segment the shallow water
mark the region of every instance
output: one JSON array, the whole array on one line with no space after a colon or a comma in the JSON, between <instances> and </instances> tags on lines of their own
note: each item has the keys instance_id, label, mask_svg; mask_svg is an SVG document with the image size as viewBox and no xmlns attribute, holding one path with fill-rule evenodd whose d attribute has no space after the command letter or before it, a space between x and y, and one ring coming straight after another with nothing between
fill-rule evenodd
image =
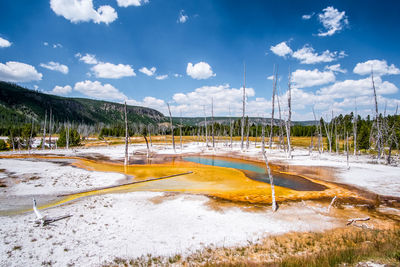
<instances>
[{"instance_id":1,"label":"shallow water","mask_svg":"<svg viewBox=\"0 0 400 267\"><path fill-rule=\"evenodd\" d=\"M270 179L266 173L266 168L261 166L254 162L243 160L223 158L214 157L194 156L190 156L188 157L183 157L183 160L197 163L205 165L232 168L240 170L244 172L246 176L254 180L263 182L270 183ZM275 185L284 187L292 189L298 191L321 191L326 189L326 187L320 184L314 183L307 179L298 176L290 175L279 173L273 173L274 181Z\"/></svg>"}]
</instances>

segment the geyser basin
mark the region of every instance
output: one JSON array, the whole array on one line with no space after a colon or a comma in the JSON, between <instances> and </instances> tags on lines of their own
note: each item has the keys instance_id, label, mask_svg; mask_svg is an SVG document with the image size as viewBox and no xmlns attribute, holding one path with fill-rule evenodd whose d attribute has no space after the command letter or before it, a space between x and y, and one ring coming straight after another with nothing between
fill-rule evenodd
<instances>
[{"instance_id":1,"label":"geyser basin","mask_svg":"<svg viewBox=\"0 0 400 267\"><path fill-rule=\"evenodd\" d=\"M244 160L234 159L228 158L196 156L191 156L187 157L184 157L183 160L197 163L205 165L232 168L237 169L241 171L246 174L246 176L254 180L263 182L270 183L269 177L266 173L266 169L261 165L257 163ZM327 188L323 185L315 183L307 179L297 176L273 172L274 180L275 185L280 186L298 191L321 191Z\"/></svg>"}]
</instances>

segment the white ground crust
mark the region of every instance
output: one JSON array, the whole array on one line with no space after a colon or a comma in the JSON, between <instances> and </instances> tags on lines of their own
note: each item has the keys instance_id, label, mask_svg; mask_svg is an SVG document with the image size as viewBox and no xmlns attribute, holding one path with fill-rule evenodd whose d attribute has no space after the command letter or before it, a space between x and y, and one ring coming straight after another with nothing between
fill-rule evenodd
<instances>
[{"instance_id":1,"label":"white ground crust","mask_svg":"<svg viewBox=\"0 0 400 267\"><path fill-rule=\"evenodd\" d=\"M75 192L86 189L116 184L121 180L125 179L125 175L117 173L112 173L88 171L70 166L61 166L55 163L25 159L0 159L0 169L13 173L12 176L21 181L17 184L9 188L6 188L8 194L17 196L24 195L59 194L57 193ZM0 173L0 179L5 177L6 173ZM38 179L29 179L33 177L40 178Z\"/></svg>"},{"instance_id":2,"label":"white ground crust","mask_svg":"<svg viewBox=\"0 0 400 267\"><path fill-rule=\"evenodd\" d=\"M50 209L41 212L50 216L73 214L71 218L55 223L55 226L35 227L29 221L34 219L34 213L9 217L0 217L0 243L0 266L22 266L28 264L34 266L50 261L56 266L66 266L69 262L84 266L95 265L112 260L116 257L131 258L149 254L153 256L171 256L175 254L185 254L209 246L221 246L246 245L248 241L253 242L266 235L285 233L291 231L317 231L338 226L339 222L334 218L319 214L309 209L299 208L301 204L282 205L278 213L267 211L254 213L244 211L238 208L229 208L222 212L211 210L204 204L208 201L208 197L191 195L177 195L156 205L148 199L162 195L163 193L141 192L98 196L82 199L68 205Z\"/></svg>"}]
</instances>

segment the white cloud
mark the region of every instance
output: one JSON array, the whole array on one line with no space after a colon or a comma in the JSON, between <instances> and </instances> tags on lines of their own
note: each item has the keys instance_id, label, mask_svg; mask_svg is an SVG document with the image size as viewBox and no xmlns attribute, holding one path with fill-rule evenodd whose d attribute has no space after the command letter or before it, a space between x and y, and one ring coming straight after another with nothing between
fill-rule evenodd
<instances>
[{"instance_id":1,"label":"white cloud","mask_svg":"<svg viewBox=\"0 0 400 267\"><path fill-rule=\"evenodd\" d=\"M333 64L335 65L325 66L325 70L326 70L334 72L346 73L347 71L346 69L342 69L340 64Z\"/></svg>"},{"instance_id":2,"label":"white cloud","mask_svg":"<svg viewBox=\"0 0 400 267\"><path fill-rule=\"evenodd\" d=\"M200 62L194 65L192 63L188 63L186 71L187 75L188 75L194 79L199 79L197 80L203 79L207 79L211 77L216 76L215 72L214 74L211 67L208 63L204 62Z\"/></svg>"},{"instance_id":3,"label":"white cloud","mask_svg":"<svg viewBox=\"0 0 400 267\"><path fill-rule=\"evenodd\" d=\"M136 74L130 65L126 65L120 64L116 65L111 63L99 63L94 66L91 69L94 73L96 77L100 78L104 78L119 79L117 78L136 76Z\"/></svg>"},{"instance_id":4,"label":"white cloud","mask_svg":"<svg viewBox=\"0 0 400 267\"><path fill-rule=\"evenodd\" d=\"M185 14L184 10L181 10L179 14L179 17L177 22L180 23L184 23L188 20L188 16Z\"/></svg>"},{"instance_id":5,"label":"white cloud","mask_svg":"<svg viewBox=\"0 0 400 267\"><path fill-rule=\"evenodd\" d=\"M10 47L12 44L11 42L1 37L0 38L0 48Z\"/></svg>"},{"instance_id":6,"label":"white cloud","mask_svg":"<svg viewBox=\"0 0 400 267\"><path fill-rule=\"evenodd\" d=\"M43 42L44 47L45 46L48 46L49 45L48 42Z\"/></svg>"},{"instance_id":7,"label":"white cloud","mask_svg":"<svg viewBox=\"0 0 400 267\"><path fill-rule=\"evenodd\" d=\"M160 75L155 78L158 80L163 80L168 78L168 75Z\"/></svg>"},{"instance_id":8,"label":"white cloud","mask_svg":"<svg viewBox=\"0 0 400 267\"><path fill-rule=\"evenodd\" d=\"M80 61L82 61L87 64L97 64L98 62L95 56L96 55L86 53L83 57L82 54L78 53L74 55L76 56L74 57L78 57Z\"/></svg>"},{"instance_id":9,"label":"white cloud","mask_svg":"<svg viewBox=\"0 0 400 267\"><path fill-rule=\"evenodd\" d=\"M271 76L267 76L268 81L269 80L273 80L274 79L274 75L269 75Z\"/></svg>"},{"instance_id":10,"label":"white cloud","mask_svg":"<svg viewBox=\"0 0 400 267\"><path fill-rule=\"evenodd\" d=\"M242 105L243 89L231 88L227 83L226 85L210 86L205 86L198 88L191 92L187 93L180 93L174 94L173 99L175 104L170 107L176 113L182 112L187 116L198 116L203 113L204 105L208 116L210 114L211 99L213 99L214 105L214 111L215 115L228 115L230 106L232 116L241 114ZM246 88L246 94L249 100L247 101L246 114L251 115L256 115L263 112L266 112L266 109L270 107L270 103L263 98L259 98L253 99L255 92L253 88Z\"/></svg>"},{"instance_id":11,"label":"white cloud","mask_svg":"<svg viewBox=\"0 0 400 267\"><path fill-rule=\"evenodd\" d=\"M176 74L175 72L174 77L179 78L177 77L182 77L182 75L177 73Z\"/></svg>"},{"instance_id":12,"label":"white cloud","mask_svg":"<svg viewBox=\"0 0 400 267\"><path fill-rule=\"evenodd\" d=\"M53 11L58 15L62 16L73 23L84 22L92 21L96 23L102 23L108 24L116 20L118 16L115 10L111 6L107 5L100 6L97 10L94 9L92 0L50 0L50 6Z\"/></svg>"},{"instance_id":13,"label":"white cloud","mask_svg":"<svg viewBox=\"0 0 400 267\"><path fill-rule=\"evenodd\" d=\"M294 84L297 88L301 88L308 87L317 86L333 82L335 81L335 76L333 72L331 71L327 71L321 72L317 69L311 70L307 70L299 69L292 73L292 80Z\"/></svg>"},{"instance_id":14,"label":"white cloud","mask_svg":"<svg viewBox=\"0 0 400 267\"><path fill-rule=\"evenodd\" d=\"M304 20L308 20L314 15L314 11L313 13L309 14L302 15L302 19Z\"/></svg>"},{"instance_id":15,"label":"white cloud","mask_svg":"<svg viewBox=\"0 0 400 267\"><path fill-rule=\"evenodd\" d=\"M43 75L36 70L35 67L24 63L12 61L10 61L5 64L0 63L0 80L12 82L27 82L41 80Z\"/></svg>"},{"instance_id":16,"label":"white cloud","mask_svg":"<svg viewBox=\"0 0 400 267\"><path fill-rule=\"evenodd\" d=\"M148 76L153 76L155 74L156 70L156 69L157 68L153 67L149 69L147 67L143 67L140 69L138 70Z\"/></svg>"},{"instance_id":17,"label":"white cloud","mask_svg":"<svg viewBox=\"0 0 400 267\"><path fill-rule=\"evenodd\" d=\"M286 42L285 41L273 46L271 46L270 49L273 53L279 56L284 57L284 56L289 55L293 53L292 49L288 46Z\"/></svg>"},{"instance_id":18,"label":"white cloud","mask_svg":"<svg viewBox=\"0 0 400 267\"><path fill-rule=\"evenodd\" d=\"M338 54L335 50L335 52L331 52L328 50L324 51L322 54L318 54L311 46L307 45L300 49L296 51L292 54L292 57L297 59L300 60L301 65L302 64L314 64L324 62L331 62L335 60L339 57L340 58L345 56L345 54L343 51Z\"/></svg>"},{"instance_id":19,"label":"white cloud","mask_svg":"<svg viewBox=\"0 0 400 267\"><path fill-rule=\"evenodd\" d=\"M62 48L63 46L61 44L57 43L58 44L53 44L53 48Z\"/></svg>"},{"instance_id":20,"label":"white cloud","mask_svg":"<svg viewBox=\"0 0 400 267\"><path fill-rule=\"evenodd\" d=\"M117 0L118 6L121 7L136 6L140 6L149 2L149 0Z\"/></svg>"},{"instance_id":21,"label":"white cloud","mask_svg":"<svg viewBox=\"0 0 400 267\"><path fill-rule=\"evenodd\" d=\"M348 80L337 82L330 86L322 88L316 92L321 95L326 95L332 98L336 98L357 97L365 95L372 97L373 93L371 77L366 77L368 78L357 80ZM382 81L381 77L374 77L374 81L377 92L377 94L383 95L384 94L393 94L398 92L398 88L394 84L387 81Z\"/></svg>"},{"instance_id":22,"label":"white cloud","mask_svg":"<svg viewBox=\"0 0 400 267\"><path fill-rule=\"evenodd\" d=\"M51 92L50 90L50 93L58 95L65 95L71 92L72 91L72 87L68 85L67 85L63 87L61 86L55 86Z\"/></svg>"},{"instance_id":23,"label":"white cloud","mask_svg":"<svg viewBox=\"0 0 400 267\"><path fill-rule=\"evenodd\" d=\"M357 64L353 70L354 73L361 75L371 74L371 70L373 70L374 75L380 76L385 75L395 75L400 74L400 69L397 68L394 64L388 65L386 61L387 60L368 60L368 61L360 63Z\"/></svg>"},{"instance_id":24,"label":"white cloud","mask_svg":"<svg viewBox=\"0 0 400 267\"><path fill-rule=\"evenodd\" d=\"M49 70L58 71L64 74L66 74L70 71L69 70L68 66L61 64L57 62L50 61L50 62L46 63L48 64L42 63L40 65L41 67L49 69Z\"/></svg>"},{"instance_id":25,"label":"white cloud","mask_svg":"<svg viewBox=\"0 0 400 267\"><path fill-rule=\"evenodd\" d=\"M133 99L127 99L126 101L128 105L132 105L139 106L147 107L155 109L166 114L167 110L165 101L160 99L154 98L156 97L147 96L141 101L137 101Z\"/></svg>"},{"instance_id":26,"label":"white cloud","mask_svg":"<svg viewBox=\"0 0 400 267\"><path fill-rule=\"evenodd\" d=\"M128 98L121 92L116 88L110 84L106 84L102 85L99 81L94 81L85 80L87 81L82 81L75 84L74 89L75 90L87 96L99 99L110 100L124 100Z\"/></svg>"},{"instance_id":27,"label":"white cloud","mask_svg":"<svg viewBox=\"0 0 400 267\"><path fill-rule=\"evenodd\" d=\"M342 30L345 25L348 25L348 19L346 15L345 16L345 11L339 12L338 10L331 6L328 7L324 9L323 8L323 13L319 14L318 17L319 20L322 24L324 28L324 32L320 30L320 31L317 36L330 36L334 34L338 31Z\"/></svg>"}]
</instances>

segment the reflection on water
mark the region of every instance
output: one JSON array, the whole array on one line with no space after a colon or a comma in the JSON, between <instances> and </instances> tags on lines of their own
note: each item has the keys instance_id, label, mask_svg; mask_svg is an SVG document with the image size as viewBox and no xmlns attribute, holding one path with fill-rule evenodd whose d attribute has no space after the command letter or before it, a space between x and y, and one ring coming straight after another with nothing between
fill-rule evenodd
<instances>
[{"instance_id":1,"label":"reflection on water","mask_svg":"<svg viewBox=\"0 0 400 267\"><path fill-rule=\"evenodd\" d=\"M213 157L189 156L191 157L183 157L184 160L201 164L215 166L231 168L238 169L244 172L246 176L254 180L261 181L261 182L270 183L269 177L267 176L265 167L262 167L255 163L248 161L233 159L224 159ZM326 187L320 184L314 183L307 179L301 177L290 175L278 173L273 173L275 185L284 187L299 191L321 191L326 189Z\"/></svg>"}]
</instances>

